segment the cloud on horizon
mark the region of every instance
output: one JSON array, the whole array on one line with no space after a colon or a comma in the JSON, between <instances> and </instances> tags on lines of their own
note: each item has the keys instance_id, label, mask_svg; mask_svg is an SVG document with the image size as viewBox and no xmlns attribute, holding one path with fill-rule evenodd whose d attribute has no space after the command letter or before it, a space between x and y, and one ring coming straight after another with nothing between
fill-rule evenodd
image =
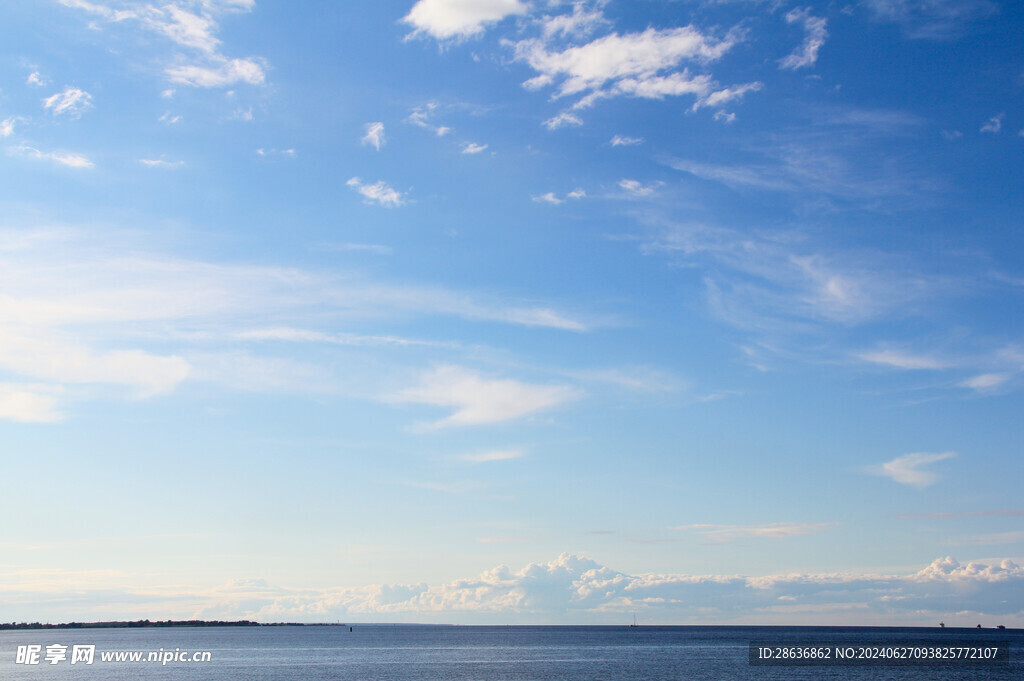
<instances>
[{"instance_id":1,"label":"cloud on horizon","mask_svg":"<svg viewBox=\"0 0 1024 681\"><path fill-rule=\"evenodd\" d=\"M4 574L1 590L14 618L31 607L32 616L46 619L59 611L63 617L133 619L151 614L156 607L176 618L228 619L243 618L262 621L455 622L468 624L585 623L622 624L635 615L645 624L781 623L931 625L941 620L952 626L973 626L980 619L1013 627L1024 625L1024 568L1009 559L962 564L950 557L937 559L923 569L907 574L797 573L755 577L737 575L631 574L618 571L585 557L566 553L547 563L530 563L518 571L502 565L472 577L439 584L387 584L319 589L292 589L273 586L261 580L240 580L207 589L147 587L127 575L112 572L26 571Z\"/></svg>"}]
</instances>

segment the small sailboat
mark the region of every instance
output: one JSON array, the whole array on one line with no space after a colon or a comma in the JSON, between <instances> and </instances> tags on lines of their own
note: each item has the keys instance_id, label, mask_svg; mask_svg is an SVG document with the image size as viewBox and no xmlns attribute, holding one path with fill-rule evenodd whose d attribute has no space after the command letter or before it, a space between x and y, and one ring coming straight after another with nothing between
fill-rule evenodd
<instances>
[{"instance_id":1,"label":"small sailboat","mask_svg":"<svg viewBox=\"0 0 1024 681\"><path fill-rule=\"evenodd\" d=\"M635 614L634 613L632 625L631 623L629 626L631 628L636 628L639 626L638 625Z\"/></svg>"}]
</instances>

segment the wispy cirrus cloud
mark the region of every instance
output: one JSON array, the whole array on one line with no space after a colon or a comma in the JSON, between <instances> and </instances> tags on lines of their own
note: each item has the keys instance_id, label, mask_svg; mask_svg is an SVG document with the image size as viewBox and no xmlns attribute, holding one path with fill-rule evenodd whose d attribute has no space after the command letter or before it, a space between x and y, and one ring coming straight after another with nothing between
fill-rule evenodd
<instances>
[{"instance_id":1,"label":"wispy cirrus cloud","mask_svg":"<svg viewBox=\"0 0 1024 681\"><path fill-rule=\"evenodd\" d=\"M644 139L628 136L616 135L611 139L610 143L613 147L620 146L635 146L643 143Z\"/></svg>"},{"instance_id":2,"label":"wispy cirrus cloud","mask_svg":"<svg viewBox=\"0 0 1024 681\"><path fill-rule=\"evenodd\" d=\"M366 203L379 205L387 207L397 207L405 204L406 198L404 194L394 189L382 180L372 184L364 183L359 177L353 177L346 182L347 186L352 188L364 197Z\"/></svg>"},{"instance_id":3,"label":"wispy cirrus cloud","mask_svg":"<svg viewBox=\"0 0 1024 681\"><path fill-rule=\"evenodd\" d=\"M365 124L364 129L364 135L360 141L362 145L373 146L378 152L385 143L385 128L384 123L379 121Z\"/></svg>"},{"instance_id":4,"label":"wispy cirrus cloud","mask_svg":"<svg viewBox=\"0 0 1024 681\"><path fill-rule=\"evenodd\" d=\"M568 14L560 14L546 15L538 19L541 25L543 36L547 39L561 37L566 38L587 36L602 28L611 24L601 10L604 0L600 0L588 7L585 2L578 0L572 3L572 12ZM549 3L550 9L558 9L558 3Z\"/></svg>"},{"instance_id":5,"label":"wispy cirrus cloud","mask_svg":"<svg viewBox=\"0 0 1024 681\"><path fill-rule=\"evenodd\" d=\"M811 15L809 10L805 8L796 8L789 11L786 16L787 23L802 23L805 31L805 38L800 47L788 56L780 60L780 68L794 70L811 66L817 61L818 53L828 36L826 19Z\"/></svg>"},{"instance_id":6,"label":"wispy cirrus cloud","mask_svg":"<svg viewBox=\"0 0 1024 681\"><path fill-rule=\"evenodd\" d=\"M981 126L979 131L982 133L998 134L1002 128L1002 123L1005 117L1005 113L1001 113L990 118Z\"/></svg>"},{"instance_id":7,"label":"wispy cirrus cloud","mask_svg":"<svg viewBox=\"0 0 1024 681\"><path fill-rule=\"evenodd\" d=\"M87 110L92 107L92 96L87 92L78 88L69 87L48 97L43 100L43 107L55 116L65 116L69 118L78 118Z\"/></svg>"},{"instance_id":8,"label":"wispy cirrus cloud","mask_svg":"<svg viewBox=\"0 0 1024 681\"><path fill-rule=\"evenodd\" d=\"M495 450L463 455L460 459L470 463L477 464L512 460L522 458L524 455L522 451L517 449L508 449L506 450Z\"/></svg>"},{"instance_id":9,"label":"wispy cirrus cloud","mask_svg":"<svg viewBox=\"0 0 1024 681\"><path fill-rule=\"evenodd\" d=\"M451 132L451 128L443 125L437 125L433 122L433 118L440 107L438 103L433 101L415 108L405 120L408 123L431 131L440 138Z\"/></svg>"},{"instance_id":10,"label":"wispy cirrus cloud","mask_svg":"<svg viewBox=\"0 0 1024 681\"><path fill-rule=\"evenodd\" d=\"M838 525L834 522L802 523L783 522L758 525L732 525L696 524L672 527L673 530L694 532L714 542L725 543L741 539L759 538L770 539L778 539L814 533L828 527Z\"/></svg>"},{"instance_id":11,"label":"wispy cirrus cloud","mask_svg":"<svg viewBox=\"0 0 1024 681\"><path fill-rule=\"evenodd\" d=\"M635 179L623 178L617 185L626 192L630 196L638 198L643 198L653 196L662 183L658 182L654 182L645 184Z\"/></svg>"},{"instance_id":12,"label":"wispy cirrus cloud","mask_svg":"<svg viewBox=\"0 0 1024 681\"><path fill-rule=\"evenodd\" d=\"M265 66L259 58L230 58L221 53L222 42L217 36L220 18L231 13L251 11L255 5L255 0L205 0L199 3L176 0L160 5L137 2L91 2L87 0L58 0L65 6L85 12L112 25L134 25L163 36L180 48L184 48L190 54L176 54L173 59L182 63L172 65L165 69L166 76L173 82L196 87L213 88L243 83L259 85L265 82Z\"/></svg>"},{"instance_id":13,"label":"wispy cirrus cloud","mask_svg":"<svg viewBox=\"0 0 1024 681\"><path fill-rule=\"evenodd\" d=\"M902 514L896 517L903 519L916 518L943 518L966 517L993 516L998 516L1003 515L1013 517L1024 517L1024 509L1001 509L997 510L975 511L968 512L936 513Z\"/></svg>"},{"instance_id":14,"label":"wispy cirrus cloud","mask_svg":"<svg viewBox=\"0 0 1024 681\"><path fill-rule=\"evenodd\" d=\"M15 125L24 119L18 117L10 117L0 121L0 137L9 137L14 133Z\"/></svg>"},{"instance_id":15,"label":"wispy cirrus cloud","mask_svg":"<svg viewBox=\"0 0 1024 681\"><path fill-rule=\"evenodd\" d=\"M973 389L979 391L991 390L1004 384L1011 379L1011 374L1002 372L987 373L979 374L967 379L960 384L961 386Z\"/></svg>"},{"instance_id":16,"label":"wispy cirrus cloud","mask_svg":"<svg viewBox=\"0 0 1024 681\"><path fill-rule=\"evenodd\" d=\"M33 159L49 161L71 168L80 169L89 169L94 167L94 163L86 157L80 154L59 151L47 152L25 145L20 145L9 150L9 152L15 155Z\"/></svg>"},{"instance_id":17,"label":"wispy cirrus cloud","mask_svg":"<svg viewBox=\"0 0 1024 681\"><path fill-rule=\"evenodd\" d=\"M990 0L864 0L864 3L876 20L898 24L907 36L913 39L952 40L970 30L974 24L993 16L999 12L999 6Z\"/></svg>"},{"instance_id":18,"label":"wispy cirrus cloud","mask_svg":"<svg viewBox=\"0 0 1024 681\"><path fill-rule=\"evenodd\" d=\"M951 365L942 360L927 356L911 354L891 349L885 349L856 355L859 359L871 363L879 364L901 369L916 370L935 370L947 368Z\"/></svg>"},{"instance_id":19,"label":"wispy cirrus cloud","mask_svg":"<svg viewBox=\"0 0 1024 681\"><path fill-rule=\"evenodd\" d=\"M895 258L888 259L877 253L847 250L840 253L826 247L797 242L793 243L783 235L749 233L701 224L677 225L660 228L660 233L644 241L641 248L644 253L667 255L691 266L703 266L706 270L704 281L708 303L719 318L738 327L763 332L810 331L831 324L856 325L888 316L905 314L914 306L953 286L939 276L927 276ZM900 361L897 355L873 355L871 359Z\"/></svg>"},{"instance_id":20,"label":"wispy cirrus cloud","mask_svg":"<svg viewBox=\"0 0 1024 681\"><path fill-rule=\"evenodd\" d=\"M562 204L567 200L578 200L586 197L586 191L581 188L579 188L567 193L564 198L560 198L553 192L547 192L543 194L532 197L533 202L546 203L556 205Z\"/></svg>"},{"instance_id":21,"label":"wispy cirrus cloud","mask_svg":"<svg viewBox=\"0 0 1024 681\"><path fill-rule=\"evenodd\" d=\"M921 133L926 122L920 117L901 111L827 107L803 112L807 124L800 132L779 133L761 144L749 144L733 153L727 162L674 158L665 159L666 165L698 178L723 184L738 191L772 191L789 195L794 201L812 203L820 206L823 199L840 208L847 204L855 204L877 210L891 210L902 205L914 205L939 196L945 185L936 175L908 159L897 162L886 151Z\"/></svg>"},{"instance_id":22,"label":"wispy cirrus cloud","mask_svg":"<svg viewBox=\"0 0 1024 681\"><path fill-rule=\"evenodd\" d=\"M326 348L346 346L383 351L461 352L461 344L442 338L413 338L392 333L354 332L345 328L346 320L380 320L439 315L474 321L579 332L589 328L584 321L544 305L424 285L401 285L366 279L353 272L342 274L283 267L205 262L139 248L131 239L90 230L0 230L0 267L4 272L4 295L0 300L0 365L7 378L0 393L0 419L48 423L75 411L68 406L78 402L112 398L149 399L172 393L188 381L214 382L239 390L325 393L335 389L340 379L313 363L276 357L283 344L316 344ZM462 400L452 422L478 420L529 412L570 397L557 387L492 381L468 374L453 399ZM366 383L362 394L369 400L380 391ZM328 309L333 323L325 325L322 314ZM507 385L512 389L505 404L502 389Z\"/></svg>"},{"instance_id":23,"label":"wispy cirrus cloud","mask_svg":"<svg viewBox=\"0 0 1024 681\"><path fill-rule=\"evenodd\" d=\"M580 395L576 389L563 385L542 385L526 383L512 379L491 379L459 366L444 365L420 376L418 384L387 396L386 401L398 403L412 403L456 408L450 416L430 424L432 428L489 424L516 419L566 403Z\"/></svg>"},{"instance_id":24,"label":"wispy cirrus cloud","mask_svg":"<svg viewBox=\"0 0 1024 681\"><path fill-rule=\"evenodd\" d=\"M555 116L544 121L543 126L549 130L556 130L565 127L572 127L584 125L582 119L571 112L561 112Z\"/></svg>"},{"instance_id":25,"label":"wispy cirrus cloud","mask_svg":"<svg viewBox=\"0 0 1024 681\"><path fill-rule=\"evenodd\" d=\"M140 159L139 163L145 167L167 169L178 169L183 167L186 165L184 161L169 161L162 159Z\"/></svg>"},{"instance_id":26,"label":"wispy cirrus cloud","mask_svg":"<svg viewBox=\"0 0 1024 681\"><path fill-rule=\"evenodd\" d=\"M955 452L945 452L943 453L913 453L904 455L868 470L873 474L889 478L898 483L919 488L929 487L941 478L937 473L929 470L924 470L925 467L957 456Z\"/></svg>"}]
</instances>

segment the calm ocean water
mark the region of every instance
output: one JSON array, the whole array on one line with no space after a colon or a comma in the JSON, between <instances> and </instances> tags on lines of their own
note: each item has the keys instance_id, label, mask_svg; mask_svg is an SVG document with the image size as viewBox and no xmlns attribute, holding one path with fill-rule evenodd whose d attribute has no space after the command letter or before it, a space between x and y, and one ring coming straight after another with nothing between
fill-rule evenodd
<instances>
[{"instance_id":1,"label":"calm ocean water","mask_svg":"<svg viewBox=\"0 0 1024 681\"><path fill-rule=\"evenodd\" d=\"M797 679L833 680L896 679L987 681L1024 679L1024 631L790 627L496 627L355 625L353 630L339 626L0 631L0 679L7 681L101 681L164 679L188 681L678 681ZM1010 667L758 667L747 662L750 641L837 642L898 642L924 640L1010 641ZM161 651L211 652L210 662L169 662L166 666L144 662L102 662L101 653L119 651ZM68 647L68 658L74 645L96 645L93 665L45 662L46 647L55 644ZM30 665L16 663L18 646L41 645L40 664Z\"/></svg>"}]
</instances>

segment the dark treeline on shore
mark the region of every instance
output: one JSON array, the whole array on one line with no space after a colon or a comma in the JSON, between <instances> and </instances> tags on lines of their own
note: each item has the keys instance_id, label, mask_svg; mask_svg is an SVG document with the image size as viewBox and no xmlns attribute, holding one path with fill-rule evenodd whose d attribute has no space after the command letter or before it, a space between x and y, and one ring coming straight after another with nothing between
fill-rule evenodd
<instances>
[{"instance_id":1,"label":"dark treeline on shore","mask_svg":"<svg viewBox=\"0 0 1024 681\"><path fill-rule=\"evenodd\" d=\"M262 623L246 620L235 621L173 620L160 621L138 620L135 621L79 622L61 623L57 624L35 622L31 623L0 623L0 630L62 629L67 628L136 628L159 627L226 627L249 626L306 626L300 623Z\"/></svg>"}]
</instances>

